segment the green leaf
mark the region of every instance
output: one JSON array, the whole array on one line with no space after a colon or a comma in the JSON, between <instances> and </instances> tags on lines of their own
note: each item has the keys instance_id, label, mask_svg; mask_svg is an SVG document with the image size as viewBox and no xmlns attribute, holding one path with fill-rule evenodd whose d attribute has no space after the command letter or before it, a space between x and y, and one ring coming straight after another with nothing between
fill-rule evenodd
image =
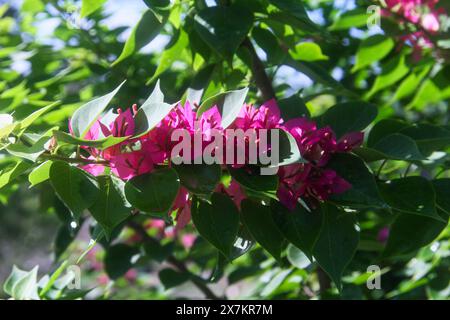
<instances>
[{"instance_id":1,"label":"green leaf","mask_svg":"<svg viewBox=\"0 0 450 320\"><path fill-rule=\"evenodd\" d=\"M226 128L232 124L238 115L241 110L243 106L249 89L247 88L238 90L230 91L218 94L205 100L200 106L197 112L197 116L200 117L202 113L203 113L215 105L218 108L222 118L222 128L226 129Z\"/></svg>"},{"instance_id":2,"label":"green leaf","mask_svg":"<svg viewBox=\"0 0 450 320\"><path fill-rule=\"evenodd\" d=\"M92 125L97 121L99 117L116 94L125 82L124 80L114 91L101 97L95 99L85 104L76 110L71 119L71 125L73 132L76 137L84 138Z\"/></svg>"},{"instance_id":3,"label":"green leaf","mask_svg":"<svg viewBox=\"0 0 450 320\"><path fill-rule=\"evenodd\" d=\"M304 42L296 45L294 49L289 51L291 55L295 60L308 61L328 60L328 56L324 55L321 50L320 46L315 43L311 42Z\"/></svg>"},{"instance_id":4,"label":"green leaf","mask_svg":"<svg viewBox=\"0 0 450 320\"><path fill-rule=\"evenodd\" d=\"M172 254L173 250L173 242L168 243L164 245L160 244L161 243L157 240L153 241L146 241L143 246L145 253L146 257L152 260L154 260L161 263L162 262L169 256Z\"/></svg>"},{"instance_id":5,"label":"green leaf","mask_svg":"<svg viewBox=\"0 0 450 320\"><path fill-rule=\"evenodd\" d=\"M72 213L74 218L77 219L82 215L83 211L93 205L99 194L98 186L94 178L82 170L67 163L59 161L54 161L51 166L49 173L50 181L57 195Z\"/></svg>"},{"instance_id":6,"label":"green leaf","mask_svg":"<svg viewBox=\"0 0 450 320\"><path fill-rule=\"evenodd\" d=\"M169 104L164 102L164 95L161 90L159 80L158 80L156 84L154 89L150 95L140 108L137 113L135 117L135 124L136 126L135 130L136 136L141 136L147 133L157 125L163 119L167 116L174 107L174 104Z\"/></svg>"},{"instance_id":7,"label":"green leaf","mask_svg":"<svg viewBox=\"0 0 450 320\"><path fill-rule=\"evenodd\" d=\"M106 1L107 0L82 0L82 4L80 16L82 18L84 18L88 16L97 10L101 8Z\"/></svg>"},{"instance_id":8,"label":"green leaf","mask_svg":"<svg viewBox=\"0 0 450 320\"><path fill-rule=\"evenodd\" d=\"M301 1L293 0L270 0L268 1L279 9L280 9L282 14L287 14L295 17L299 24L300 29L309 32L316 32L321 31L312 20L308 16L306 9Z\"/></svg>"},{"instance_id":9,"label":"green leaf","mask_svg":"<svg viewBox=\"0 0 450 320\"><path fill-rule=\"evenodd\" d=\"M158 9L163 8L168 8L166 7L170 6L170 0L144 0L144 3L150 8L154 8Z\"/></svg>"},{"instance_id":10,"label":"green leaf","mask_svg":"<svg viewBox=\"0 0 450 320\"><path fill-rule=\"evenodd\" d=\"M417 250L429 244L438 237L440 233L444 230L447 224L441 221L439 221L422 216L405 214L399 213L396 219L390 229L388 241L385 249L382 254L383 257L396 257L415 252Z\"/></svg>"},{"instance_id":11,"label":"green leaf","mask_svg":"<svg viewBox=\"0 0 450 320\"><path fill-rule=\"evenodd\" d=\"M237 208L233 202L228 196L218 193L214 193L211 198L211 203L204 201L194 202L192 206L192 218L195 226L199 233L223 254L228 258L230 257L231 251L239 229L239 213Z\"/></svg>"},{"instance_id":12,"label":"green leaf","mask_svg":"<svg viewBox=\"0 0 450 320\"><path fill-rule=\"evenodd\" d=\"M179 272L169 268L168 268L161 270L159 273L159 278L161 282L166 290L180 285L184 283L189 280L190 280L190 276L188 273L184 272Z\"/></svg>"},{"instance_id":13,"label":"green leaf","mask_svg":"<svg viewBox=\"0 0 450 320\"><path fill-rule=\"evenodd\" d=\"M328 124L333 130L338 138L349 132L360 131L366 128L377 116L377 109L374 105L359 101L355 101L351 102L346 102L337 104L330 108L323 114L320 117L319 122L322 128L323 127Z\"/></svg>"},{"instance_id":14,"label":"green leaf","mask_svg":"<svg viewBox=\"0 0 450 320\"><path fill-rule=\"evenodd\" d=\"M409 126L409 124L405 122L393 119L383 119L375 124L371 130L368 137L367 142L368 147L372 147L379 141L386 136L391 134L396 133Z\"/></svg>"},{"instance_id":15,"label":"green leaf","mask_svg":"<svg viewBox=\"0 0 450 320\"><path fill-rule=\"evenodd\" d=\"M253 190L253 191L262 192L266 194L275 194L277 190L278 186L278 179L276 175L260 175L260 167L251 167L249 166L242 168L235 169L229 166L228 170L233 178L241 185L246 188Z\"/></svg>"},{"instance_id":16,"label":"green leaf","mask_svg":"<svg viewBox=\"0 0 450 320\"><path fill-rule=\"evenodd\" d=\"M178 60L180 60L182 53L187 47L189 43L188 37L186 33L183 29L180 29L178 37L174 44L168 48L164 50L159 61L155 72L152 77L147 83L151 83L161 75L165 71L172 67L173 63Z\"/></svg>"},{"instance_id":17,"label":"green leaf","mask_svg":"<svg viewBox=\"0 0 450 320\"><path fill-rule=\"evenodd\" d=\"M389 61L383 66L381 74L377 76L371 90L367 93L366 98L369 99L376 93L381 90L389 87L393 85L400 80L409 72L410 68L406 64L404 55L397 55L396 57Z\"/></svg>"},{"instance_id":18,"label":"green leaf","mask_svg":"<svg viewBox=\"0 0 450 320\"><path fill-rule=\"evenodd\" d=\"M209 165L203 164L192 164L190 165L184 164L180 165L174 165L173 167L176 171L180 179L181 184L194 194L205 195L212 193L220 181L222 172L221 168L219 164L213 164Z\"/></svg>"},{"instance_id":19,"label":"green leaf","mask_svg":"<svg viewBox=\"0 0 450 320\"><path fill-rule=\"evenodd\" d=\"M32 124L38 119L45 113L52 108L61 103L59 101L53 103L34 112L21 121L20 120L16 129L14 130L18 131L20 130L19 136L20 135Z\"/></svg>"},{"instance_id":20,"label":"green leaf","mask_svg":"<svg viewBox=\"0 0 450 320\"><path fill-rule=\"evenodd\" d=\"M342 287L341 278L345 269L352 259L356 251L359 241L359 234L355 227L355 219L351 214L340 210L336 207L331 205L325 205L322 207L323 219L322 229L314 246L313 254L318 263L334 282L340 291Z\"/></svg>"},{"instance_id":21,"label":"green leaf","mask_svg":"<svg viewBox=\"0 0 450 320\"><path fill-rule=\"evenodd\" d=\"M118 144L130 138L131 137L120 137L108 136L108 137L96 140L88 140L80 138L75 137L67 133L57 130L52 133L59 143L66 143L71 145L84 146L92 147L98 149L103 150Z\"/></svg>"},{"instance_id":22,"label":"green leaf","mask_svg":"<svg viewBox=\"0 0 450 320\"><path fill-rule=\"evenodd\" d=\"M367 23L369 17L367 13L365 8L360 8L352 10L343 12L337 19L335 19L333 24L329 28L329 30L334 31L343 30L365 26Z\"/></svg>"},{"instance_id":23,"label":"green leaf","mask_svg":"<svg viewBox=\"0 0 450 320\"><path fill-rule=\"evenodd\" d=\"M280 260L282 249L283 249L285 240L274 221L269 207L248 199L245 199L241 204L241 217L242 221L254 239L277 260Z\"/></svg>"},{"instance_id":24,"label":"green leaf","mask_svg":"<svg viewBox=\"0 0 450 320\"><path fill-rule=\"evenodd\" d=\"M289 244L287 250L287 257L290 263L297 268L302 269L304 269L310 265L311 265L311 260L308 256L304 254L304 252L299 249L295 246L291 244Z\"/></svg>"},{"instance_id":25,"label":"green leaf","mask_svg":"<svg viewBox=\"0 0 450 320\"><path fill-rule=\"evenodd\" d=\"M435 193L431 182L422 177L416 176L412 176L393 180L380 184L380 191L385 201L393 208L401 212L427 217L442 221L442 219L436 211L435 204Z\"/></svg>"},{"instance_id":26,"label":"green leaf","mask_svg":"<svg viewBox=\"0 0 450 320\"><path fill-rule=\"evenodd\" d=\"M396 133L386 136L373 145L373 149L383 154L385 159L403 160L408 161L421 160L425 160L426 158L419 150L417 145L414 140L402 134Z\"/></svg>"},{"instance_id":27,"label":"green leaf","mask_svg":"<svg viewBox=\"0 0 450 320\"><path fill-rule=\"evenodd\" d=\"M23 158L31 161L36 162L39 157L46 151L46 146L51 138L52 130L50 130L42 135L38 135L34 136L30 139L28 139L31 146L30 145L19 142L8 146L6 149L9 153L17 157Z\"/></svg>"},{"instance_id":28,"label":"green leaf","mask_svg":"<svg viewBox=\"0 0 450 320\"><path fill-rule=\"evenodd\" d=\"M441 151L450 146L450 130L448 130L443 127L436 126L429 124L421 123L423 124L415 124L401 130L400 133L409 137L414 140L418 147L420 151L424 154L428 155L435 151Z\"/></svg>"},{"instance_id":29,"label":"green leaf","mask_svg":"<svg viewBox=\"0 0 450 320\"><path fill-rule=\"evenodd\" d=\"M13 288L14 286L19 280L24 278L28 273L29 272L19 269L15 264L10 274L6 280L3 286L3 288L4 292L11 296L12 296Z\"/></svg>"},{"instance_id":30,"label":"green leaf","mask_svg":"<svg viewBox=\"0 0 450 320\"><path fill-rule=\"evenodd\" d=\"M316 209L309 212L302 206L298 205L293 211L290 211L280 203L276 201L271 201L271 208L274 220L285 238L302 251L312 260L312 250L315 242L319 234L322 224L322 214L319 208Z\"/></svg>"},{"instance_id":31,"label":"green leaf","mask_svg":"<svg viewBox=\"0 0 450 320\"><path fill-rule=\"evenodd\" d=\"M278 103L281 113L281 117L286 121L294 118L303 117L310 117L309 111L303 99L295 94L287 98L279 100Z\"/></svg>"},{"instance_id":32,"label":"green leaf","mask_svg":"<svg viewBox=\"0 0 450 320\"><path fill-rule=\"evenodd\" d=\"M149 43L159 34L165 23L167 19L167 15L163 16L162 21L152 10L148 10L143 13L141 18L132 31L129 37L126 41L122 51L120 55L110 66L114 66L126 59L142 48Z\"/></svg>"},{"instance_id":33,"label":"green leaf","mask_svg":"<svg viewBox=\"0 0 450 320\"><path fill-rule=\"evenodd\" d=\"M0 172L0 189L7 185L11 182L13 181L27 170L29 169L31 165L27 162L22 161L18 161L13 168L7 171L4 171Z\"/></svg>"},{"instance_id":34,"label":"green leaf","mask_svg":"<svg viewBox=\"0 0 450 320\"><path fill-rule=\"evenodd\" d=\"M125 196L132 206L146 213L167 213L170 209L178 193L180 185L178 176L175 170L170 168L161 168L148 173L134 177L125 183Z\"/></svg>"},{"instance_id":35,"label":"green leaf","mask_svg":"<svg viewBox=\"0 0 450 320\"><path fill-rule=\"evenodd\" d=\"M229 60L230 60L252 27L253 21L252 13L245 8L237 5L231 5L233 6L221 7L217 6L213 7L208 7L200 11L195 15L194 22L194 27L202 39L214 50L220 55Z\"/></svg>"},{"instance_id":36,"label":"green leaf","mask_svg":"<svg viewBox=\"0 0 450 320\"><path fill-rule=\"evenodd\" d=\"M348 190L341 194L331 196L331 200L344 204L351 204L357 206L372 206L382 208L386 208L387 206L381 197L377 185L373 176L364 163L359 157L349 154L335 154L328 164L330 168L334 169L338 174L340 176L352 185L351 189Z\"/></svg>"},{"instance_id":37,"label":"green leaf","mask_svg":"<svg viewBox=\"0 0 450 320\"><path fill-rule=\"evenodd\" d=\"M394 47L394 42L392 38L382 35L378 34L370 37L362 41L358 49L356 56L356 61L354 67L352 68L352 72L355 72L373 63L382 59L391 52Z\"/></svg>"},{"instance_id":38,"label":"green leaf","mask_svg":"<svg viewBox=\"0 0 450 320\"><path fill-rule=\"evenodd\" d=\"M4 284L4 291L11 296L14 300L39 300L37 279L38 265L30 271L24 271L18 268L14 265L11 273L7 279Z\"/></svg>"},{"instance_id":39,"label":"green leaf","mask_svg":"<svg viewBox=\"0 0 450 320\"><path fill-rule=\"evenodd\" d=\"M49 160L44 162L37 167L29 174L28 178L31 185L30 188L35 186L36 185L48 180L50 177L50 169L52 165L52 161Z\"/></svg>"},{"instance_id":40,"label":"green leaf","mask_svg":"<svg viewBox=\"0 0 450 320\"><path fill-rule=\"evenodd\" d=\"M436 203L437 207L448 215L450 215L450 178L442 178L444 179L440 179L434 180L432 181L436 196Z\"/></svg>"},{"instance_id":41,"label":"green leaf","mask_svg":"<svg viewBox=\"0 0 450 320\"><path fill-rule=\"evenodd\" d=\"M103 228L107 236L111 235L113 229L130 216L131 207L125 197L124 192L125 183L114 176L105 176L107 175L97 177L100 191L97 201L89 208L89 210L94 218Z\"/></svg>"},{"instance_id":42,"label":"green leaf","mask_svg":"<svg viewBox=\"0 0 450 320\"><path fill-rule=\"evenodd\" d=\"M112 280L116 280L125 274L133 265L133 257L139 253L139 248L125 244L120 243L109 247L106 251L104 260L105 270L108 275Z\"/></svg>"},{"instance_id":43,"label":"green leaf","mask_svg":"<svg viewBox=\"0 0 450 320\"><path fill-rule=\"evenodd\" d=\"M252 36L258 46L264 50L267 56L267 59L270 64L275 65L281 64L283 59L286 54L282 49L276 37L270 30L257 26L252 29Z\"/></svg>"}]
</instances>

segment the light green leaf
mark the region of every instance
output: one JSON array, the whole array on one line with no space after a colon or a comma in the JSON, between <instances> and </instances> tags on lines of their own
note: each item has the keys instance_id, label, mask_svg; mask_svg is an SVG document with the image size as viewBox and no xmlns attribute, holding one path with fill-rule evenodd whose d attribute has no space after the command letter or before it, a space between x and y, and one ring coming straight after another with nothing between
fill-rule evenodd
<instances>
[{"instance_id":1,"label":"light green leaf","mask_svg":"<svg viewBox=\"0 0 450 320\"><path fill-rule=\"evenodd\" d=\"M44 162L37 167L30 173L28 178L30 183L30 188L36 186L36 185L48 180L50 177L50 169L52 165L52 161L49 160Z\"/></svg>"},{"instance_id":2,"label":"light green leaf","mask_svg":"<svg viewBox=\"0 0 450 320\"><path fill-rule=\"evenodd\" d=\"M369 99L377 92L391 86L401 79L409 72L410 68L406 64L405 57L404 55L400 55L395 57L389 61L383 66L381 74L377 76L373 85L370 91L366 94L366 98Z\"/></svg>"},{"instance_id":3,"label":"light green leaf","mask_svg":"<svg viewBox=\"0 0 450 320\"><path fill-rule=\"evenodd\" d=\"M370 37L362 41L359 47L356 55L356 59L354 67L352 68L352 72L355 72L371 64L384 58L394 47L394 43L393 39L385 36L377 34Z\"/></svg>"},{"instance_id":4,"label":"light green leaf","mask_svg":"<svg viewBox=\"0 0 450 320\"><path fill-rule=\"evenodd\" d=\"M214 106L217 106L222 117L222 128L226 128L233 123L236 118L243 107L249 88L246 88L238 90L230 91L218 94L205 100L200 106L197 112L198 117L207 110Z\"/></svg>"},{"instance_id":5,"label":"light green leaf","mask_svg":"<svg viewBox=\"0 0 450 320\"><path fill-rule=\"evenodd\" d=\"M324 55L321 50L320 46L315 43L311 42L304 42L296 45L294 49L289 51L291 55L295 60L308 61L328 60L328 56Z\"/></svg>"},{"instance_id":6,"label":"light green leaf","mask_svg":"<svg viewBox=\"0 0 450 320\"><path fill-rule=\"evenodd\" d=\"M121 87L125 82L124 80L115 90L101 97L95 99L85 104L76 110L71 119L71 125L73 132L76 137L83 138L85 137L90 128L98 119L101 114L105 109L109 103L117 93Z\"/></svg>"},{"instance_id":7,"label":"light green leaf","mask_svg":"<svg viewBox=\"0 0 450 320\"><path fill-rule=\"evenodd\" d=\"M334 31L343 30L365 26L367 23L369 17L365 9L361 8L343 12L337 19L335 19L333 24L329 28L329 30Z\"/></svg>"},{"instance_id":8,"label":"light green leaf","mask_svg":"<svg viewBox=\"0 0 450 320\"><path fill-rule=\"evenodd\" d=\"M83 18L88 16L102 7L103 5L107 0L82 0L82 5L81 10L80 17Z\"/></svg>"},{"instance_id":9,"label":"light green leaf","mask_svg":"<svg viewBox=\"0 0 450 320\"><path fill-rule=\"evenodd\" d=\"M130 138L129 136L124 137L120 137L110 136L96 140L89 140L76 137L61 131L57 130L53 132L54 136L60 144L64 143L72 145L84 146L93 147L97 149L103 150L118 144Z\"/></svg>"}]
</instances>

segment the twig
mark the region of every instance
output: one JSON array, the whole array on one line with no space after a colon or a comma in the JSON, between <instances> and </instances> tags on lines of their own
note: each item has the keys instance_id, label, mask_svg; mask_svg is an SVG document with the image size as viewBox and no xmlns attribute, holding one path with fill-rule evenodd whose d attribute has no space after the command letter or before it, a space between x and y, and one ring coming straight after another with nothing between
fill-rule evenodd
<instances>
[{"instance_id":1,"label":"twig","mask_svg":"<svg viewBox=\"0 0 450 320\"><path fill-rule=\"evenodd\" d=\"M271 81L265 71L264 65L259 58L253 45L248 37L247 37L242 44L242 46L248 49L252 59L252 64L251 68L253 76L255 80L256 85L261 92L263 99L267 101L276 97Z\"/></svg>"},{"instance_id":2,"label":"twig","mask_svg":"<svg viewBox=\"0 0 450 320\"><path fill-rule=\"evenodd\" d=\"M216 300L223 298L217 296L209 289L207 285L203 283L201 279L200 279L195 275L191 273L183 262L178 260L177 258L171 255L166 260L180 271L184 273L187 273L191 275L190 279L195 286L209 299ZM142 237L143 241L155 244L155 243L159 243L157 240L148 235L148 234L145 230L140 224L133 221L129 221L127 225L136 232Z\"/></svg>"},{"instance_id":3,"label":"twig","mask_svg":"<svg viewBox=\"0 0 450 320\"><path fill-rule=\"evenodd\" d=\"M329 277L328 276L321 267L318 267L316 272L317 272L318 279L320 288L320 293L323 294L329 289L331 288L331 282Z\"/></svg>"},{"instance_id":4,"label":"twig","mask_svg":"<svg viewBox=\"0 0 450 320\"><path fill-rule=\"evenodd\" d=\"M52 153L44 152L40 157L51 160L59 160L64 161L70 163L87 164L108 165L109 163L108 161L100 160L95 160L78 157L76 158L72 158L55 154L50 154Z\"/></svg>"},{"instance_id":5,"label":"twig","mask_svg":"<svg viewBox=\"0 0 450 320\"><path fill-rule=\"evenodd\" d=\"M387 159L384 159L377 172L376 176L378 179L384 166L387 162Z\"/></svg>"}]
</instances>

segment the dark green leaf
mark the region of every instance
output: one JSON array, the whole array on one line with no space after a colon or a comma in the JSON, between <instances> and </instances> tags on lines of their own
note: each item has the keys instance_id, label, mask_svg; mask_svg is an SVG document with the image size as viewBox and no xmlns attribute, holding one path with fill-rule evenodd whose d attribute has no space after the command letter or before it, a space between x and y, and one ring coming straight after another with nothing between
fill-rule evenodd
<instances>
[{"instance_id":1,"label":"dark green leaf","mask_svg":"<svg viewBox=\"0 0 450 320\"><path fill-rule=\"evenodd\" d=\"M125 185L125 196L132 206L144 212L151 213L165 213L169 211L178 193L180 183L176 171L170 168L164 168L155 170L149 173L137 176L129 180Z\"/></svg>"},{"instance_id":2,"label":"dark green leaf","mask_svg":"<svg viewBox=\"0 0 450 320\"><path fill-rule=\"evenodd\" d=\"M390 229L388 241L385 249L383 252L383 257L394 257L412 253L424 246L429 244L443 231L446 226L446 223L422 216L399 213L396 219Z\"/></svg>"},{"instance_id":3,"label":"dark green leaf","mask_svg":"<svg viewBox=\"0 0 450 320\"><path fill-rule=\"evenodd\" d=\"M161 270L159 273L159 278L161 282L166 290L180 285L184 283L190 279L190 275L187 273L182 273L169 268L168 268Z\"/></svg>"},{"instance_id":4,"label":"dark green leaf","mask_svg":"<svg viewBox=\"0 0 450 320\"><path fill-rule=\"evenodd\" d=\"M205 164L182 164L180 165L174 165L173 167L176 171L180 179L181 184L185 187L190 191L196 194L204 195L212 193L221 179L221 169L220 165L216 164L207 165Z\"/></svg>"},{"instance_id":5,"label":"dark green leaf","mask_svg":"<svg viewBox=\"0 0 450 320\"><path fill-rule=\"evenodd\" d=\"M138 248L124 244L117 244L109 247L106 251L105 258L104 257L105 270L108 275L112 280L116 280L125 274L133 265L132 257L139 253Z\"/></svg>"},{"instance_id":6,"label":"dark green leaf","mask_svg":"<svg viewBox=\"0 0 450 320\"><path fill-rule=\"evenodd\" d=\"M282 250L285 240L274 221L269 207L248 199L245 199L241 205L241 219L254 239L267 251L278 260L280 260Z\"/></svg>"},{"instance_id":7,"label":"dark green leaf","mask_svg":"<svg viewBox=\"0 0 450 320\"><path fill-rule=\"evenodd\" d=\"M440 179L434 180L432 181L436 196L436 206L447 214L450 215L450 178L443 178L445 179Z\"/></svg>"},{"instance_id":8,"label":"dark green leaf","mask_svg":"<svg viewBox=\"0 0 450 320\"><path fill-rule=\"evenodd\" d=\"M431 182L422 177L416 176L412 176L393 180L380 184L380 190L384 199L391 207L396 209L401 212L424 216L442 221L442 218L437 214L435 206L435 193Z\"/></svg>"},{"instance_id":9,"label":"dark green leaf","mask_svg":"<svg viewBox=\"0 0 450 320\"><path fill-rule=\"evenodd\" d=\"M99 196L99 191L98 186L94 178L82 170L67 163L58 161L52 163L49 173L50 181L56 193L62 201L68 208L72 212L73 216L76 220L80 217L84 210L92 206Z\"/></svg>"},{"instance_id":10,"label":"dark green leaf","mask_svg":"<svg viewBox=\"0 0 450 320\"><path fill-rule=\"evenodd\" d=\"M311 259L313 246L319 234L322 224L322 214L319 208L310 212L309 212L302 206L298 205L295 210L290 211L280 203L276 201L271 201L271 208L274 220L286 239L301 250Z\"/></svg>"},{"instance_id":11,"label":"dark green leaf","mask_svg":"<svg viewBox=\"0 0 450 320\"><path fill-rule=\"evenodd\" d=\"M356 251L359 240L359 234L355 227L355 219L351 214L340 210L336 207L331 205L326 205L322 206L323 220L322 228L313 250L313 255L319 264L335 283L340 291L342 286L341 281L342 275L346 267L352 259Z\"/></svg>"},{"instance_id":12,"label":"dark green leaf","mask_svg":"<svg viewBox=\"0 0 450 320\"><path fill-rule=\"evenodd\" d=\"M229 259L232 248L238 232L239 224L239 214L236 206L229 197L218 193L214 193L211 198L211 203L204 201L199 201L192 204L192 216L193 222L199 233Z\"/></svg>"},{"instance_id":13,"label":"dark green leaf","mask_svg":"<svg viewBox=\"0 0 450 320\"><path fill-rule=\"evenodd\" d=\"M130 216L131 210L131 206L125 198L124 191L125 183L114 176L99 176L97 178L99 185L99 196L95 203L89 208L90 211L95 220L102 226L107 236L110 236L114 228L117 226L128 217Z\"/></svg>"},{"instance_id":14,"label":"dark green leaf","mask_svg":"<svg viewBox=\"0 0 450 320\"><path fill-rule=\"evenodd\" d=\"M385 203L381 197L376 183L374 178L364 163L359 157L349 154L335 154L329 163L329 167L333 169L343 178L352 185L352 188L341 194L335 195L331 197L332 200L343 204L352 204L358 206L363 206L386 207Z\"/></svg>"},{"instance_id":15,"label":"dark green leaf","mask_svg":"<svg viewBox=\"0 0 450 320\"><path fill-rule=\"evenodd\" d=\"M355 101L351 102L348 102L337 104L329 109L323 114L321 116L319 120L322 127L329 125L333 130L338 138L339 138L346 133L354 131L360 131L366 128L377 116L377 109L374 105L359 101Z\"/></svg>"},{"instance_id":16,"label":"dark green leaf","mask_svg":"<svg viewBox=\"0 0 450 320\"><path fill-rule=\"evenodd\" d=\"M237 49L249 32L253 22L252 13L245 8L235 5L227 7L208 7L200 11L195 17L194 27L204 41L214 50L219 54L230 60Z\"/></svg>"}]
</instances>

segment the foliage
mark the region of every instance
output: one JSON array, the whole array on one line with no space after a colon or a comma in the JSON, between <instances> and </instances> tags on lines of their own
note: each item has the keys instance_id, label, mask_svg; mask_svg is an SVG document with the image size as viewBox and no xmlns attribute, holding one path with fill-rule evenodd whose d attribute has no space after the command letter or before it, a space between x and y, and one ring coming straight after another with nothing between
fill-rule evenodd
<instances>
[{"instance_id":1,"label":"foliage","mask_svg":"<svg viewBox=\"0 0 450 320\"><path fill-rule=\"evenodd\" d=\"M41 195L41 209L60 218L60 231L55 235L54 256L56 271L38 281L37 268L28 272L15 268L3 286L5 294L15 299L65 299L89 297L89 290L73 291L66 287L73 279L60 276L69 263L82 265L101 249L102 268L116 286L92 297L127 297L123 279L146 287L129 274L134 272L161 280L150 296L142 290L135 295L140 298L175 297L171 288L191 283L207 298L235 297L227 291L216 293L208 286L225 277L229 287L241 282L250 287L248 297L309 299L314 297L356 299L405 298L448 299L450 166L449 86L448 5L432 5L425 1L418 17L387 2L379 29L367 28L369 1L355 0L355 8L341 8L332 1L255 0L249 1L143 1L146 7L125 41L118 41L126 28L107 28L105 8L112 1L25 0L20 8L4 4L0 9L0 200L5 207L13 194L27 195L20 187L28 185ZM132 157L165 134L190 111L195 119L220 119L219 129L244 127L242 113L269 114L274 125L262 128L282 130L282 161L277 165L278 175L259 175L260 164L241 167L212 164L173 164L165 149L145 154L145 159ZM59 21L49 44L39 39L37 22L51 18ZM380 267L382 289L370 290L365 284L372 275L367 268L373 264ZM170 39L165 47L149 53L144 47L163 38ZM91 241L80 250L81 229L88 227ZM312 81L298 90L295 79L306 76ZM28 67L22 73L17 70L18 59ZM289 186L291 174L300 179Z\"/></svg>"}]
</instances>

